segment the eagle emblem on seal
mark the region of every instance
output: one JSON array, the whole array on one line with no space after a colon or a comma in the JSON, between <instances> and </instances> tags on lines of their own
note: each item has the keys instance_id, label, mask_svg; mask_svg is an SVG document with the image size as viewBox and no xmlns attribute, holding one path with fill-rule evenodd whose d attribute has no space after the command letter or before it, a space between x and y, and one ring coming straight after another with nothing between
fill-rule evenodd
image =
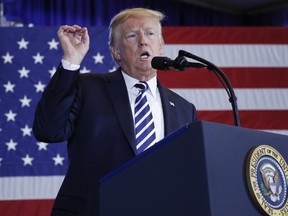
<instances>
[{"instance_id":1,"label":"eagle emblem on seal","mask_svg":"<svg viewBox=\"0 0 288 216\"><path fill-rule=\"evenodd\" d=\"M270 163L264 163L260 168L261 178L262 176L263 183L261 183L261 187L262 191L265 196L269 197L272 202L275 202L280 200L280 195L282 191L282 187L279 183L279 179L278 181L279 175L277 169Z\"/></svg>"}]
</instances>

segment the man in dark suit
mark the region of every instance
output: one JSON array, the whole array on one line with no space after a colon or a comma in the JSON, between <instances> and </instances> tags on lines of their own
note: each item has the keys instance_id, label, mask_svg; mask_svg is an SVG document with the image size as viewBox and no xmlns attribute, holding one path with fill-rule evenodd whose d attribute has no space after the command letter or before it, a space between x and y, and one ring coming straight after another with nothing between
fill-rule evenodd
<instances>
[{"instance_id":1,"label":"man in dark suit","mask_svg":"<svg viewBox=\"0 0 288 216\"><path fill-rule=\"evenodd\" d=\"M89 37L88 30L79 26L61 26L57 32L63 51L63 57L57 70L43 94L36 109L33 130L36 138L44 142L61 142L67 140L69 163L69 167L63 183L53 206L52 215L70 216L76 215L98 216L98 182L101 177L138 154L142 144L136 143L140 138L135 138L135 123L134 102L140 92L134 85L140 81L148 87L146 91L147 103L150 107L149 111L152 118L150 126L153 125L147 146L143 150L147 149L170 133L186 124L197 120L196 107L178 95L161 85L157 78L156 70L151 67L151 59L155 56L162 55L164 43L161 32L161 22L164 16L161 12L140 8L135 8L122 11L113 18L110 25L110 47L113 58L119 67L115 72L104 74L88 73L79 75L79 67L89 48Z\"/></svg>"}]
</instances>

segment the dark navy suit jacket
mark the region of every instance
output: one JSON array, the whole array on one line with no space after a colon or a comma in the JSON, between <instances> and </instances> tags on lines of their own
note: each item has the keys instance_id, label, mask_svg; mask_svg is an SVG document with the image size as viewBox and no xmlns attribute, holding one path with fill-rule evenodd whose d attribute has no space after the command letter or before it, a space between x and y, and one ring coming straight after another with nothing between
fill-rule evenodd
<instances>
[{"instance_id":1,"label":"dark navy suit jacket","mask_svg":"<svg viewBox=\"0 0 288 216\"><path fill-rule=\"evenodd\" d=\"M52 215L73 215L98 216L98 182L100 178L112 170L135 156L133 148L135 143L134 129L132 115L127 91L120 67L116 72L101 74L89 73L80 75L79 71L75 72L66 70L60 65L43 94L36 109L33 127L34 134L37 139L44 142L61 142L67 140L69 163L68 170L63 183L56 198L52 212ZM166 135L190 122L196 121L197 117L196 111L194 105L188 102L181 97L170 90L162 86L158 80L158 87L160 92L164 114L165 134Z\"/></svg>"}]
</instances>

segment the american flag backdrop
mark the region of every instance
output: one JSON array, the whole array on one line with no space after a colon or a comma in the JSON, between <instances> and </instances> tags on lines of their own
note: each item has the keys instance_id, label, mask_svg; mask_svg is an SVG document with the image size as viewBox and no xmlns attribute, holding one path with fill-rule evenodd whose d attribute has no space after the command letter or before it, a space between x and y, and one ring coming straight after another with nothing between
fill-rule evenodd
<instances>
[{"instance_id":1,"label":"american flag backdrop","mask_svg":"<svg viewBox=\"0 0 288 216\"><path fill-rule=\"evenodd\" d=\"M56 35L57 27L40 27L24 28L1 28L0 53L0 195L0 216L45 216L49 215L53 202L67 169L67 156L65 143L53 144L39 142L33 137L32 126L34 109L44 89L59 63L61 58L61 48ZM173 59L177 57L178 51L182 49L201 57L213 63L223 70L233 85L237 100L242 127L288 135L288 28L275 27L163 27L163 33L166 44L164 55ZM233 117L228 97L220 82L214 74L206 69L190 69L182 72L174 71L158 72L158 76L162 83L195 104L199 113L199 119L233 125ZM89 28L91 43L90 49L81 67L81 73L94 72L106 73L115 69L108 47L108 28Z\"/></svg>"}]
</instances>

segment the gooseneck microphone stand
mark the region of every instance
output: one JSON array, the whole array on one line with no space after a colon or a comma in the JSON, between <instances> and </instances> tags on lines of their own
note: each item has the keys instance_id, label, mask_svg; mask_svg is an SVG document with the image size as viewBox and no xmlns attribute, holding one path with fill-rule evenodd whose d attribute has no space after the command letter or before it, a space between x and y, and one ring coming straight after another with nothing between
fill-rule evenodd
<instances>
[{"instance_id":1,"label":"gooseneck microphone stand","mask_svg":"<svg viewBox=\"0 0 288 216\"><path fill-rule=\"evenodd\" d=\"M183 50L179 50L178 57L183 57L183 56L200 62L204 64L207 68L209 70L214 72L224 87L229 97L229 101L231 104L233 111L234 120L235 126L241 127L240 126L240 122L238 109L237 104L237 97L236 97L232 86L231 83L226 75L222 70L212 63L202 58Z\"/></svg>"}]
</instances>

